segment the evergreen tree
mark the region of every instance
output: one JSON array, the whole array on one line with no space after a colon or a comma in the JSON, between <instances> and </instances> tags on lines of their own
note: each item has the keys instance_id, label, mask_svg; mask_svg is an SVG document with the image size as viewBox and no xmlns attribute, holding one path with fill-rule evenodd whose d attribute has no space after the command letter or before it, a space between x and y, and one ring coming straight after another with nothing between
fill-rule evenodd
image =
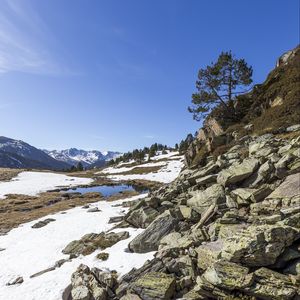
<instances>
[{"instance_id":1,"label":"evergreen tree","mask_svg":"<svg viewBox=\"0 0 300 300\"><path fill-rule=\"evenodd\" d=\"M198 121L204 118L218 104L222 105L225 110L226 114L230 115L234 117L235 114L232 102L234 95L245 92L242 87L252 84L252 67L248 65L244 59L236 59L234 55L230 52L222 52L218 58L217 62L213 63L205 68L199 70L198 79L196 82L196 87L199 92L192 94L192 107L188 107L189 112L193 113L193 118Z\"/></svg>"},{"instance_id":2,"label":"evergreen tree","mask_svg":"<svg viewBox=\"0 0 300 300\"><path fill-rule=\"evenodd\" d=\"M77 171L83 171L83 169L84 169L82 164L80 161L77 165L77 169L76 167Z\"/></svg>"}]
</instances>

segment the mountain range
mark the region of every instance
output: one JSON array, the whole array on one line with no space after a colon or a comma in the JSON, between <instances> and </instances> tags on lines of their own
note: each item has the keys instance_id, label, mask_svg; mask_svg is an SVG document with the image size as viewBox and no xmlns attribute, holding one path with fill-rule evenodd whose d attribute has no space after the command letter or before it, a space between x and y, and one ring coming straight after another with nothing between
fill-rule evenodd
<instances>
[{"instance_id":1,"label":"mountain range","mask_svg":"<svg viewBox=\"0 0 300 300\"><path fill-rule=\"evenodd\" d=\"M74 148L71 148L63 150L42 150L56 160L64 162L72 166L72 165L76 166L80 161L84 167L95 167L95 166L99 167L104 165L106 161L108 161L122 154L119 152L108 151L102 152L95 150L85 150Z\"/></svg>"},{"instance_id":2,"label":"mountain range","mask_svg":"<svg viewBox=\"0 0 300 300\"><path fill-rule=\"evenodd\" d=\"M54 150L50 151L46 150L41 150L22 141L0 136L0 167L15 168L28 168L45 169L58 170L69 169L73 166L76 166L80 161L85 168L101 167L104 166L107 161L120 155L122 153L110 151L102 152L96 150L88 151L74 148L58 151L60 150Z\"/></svg>"}]
</instances>

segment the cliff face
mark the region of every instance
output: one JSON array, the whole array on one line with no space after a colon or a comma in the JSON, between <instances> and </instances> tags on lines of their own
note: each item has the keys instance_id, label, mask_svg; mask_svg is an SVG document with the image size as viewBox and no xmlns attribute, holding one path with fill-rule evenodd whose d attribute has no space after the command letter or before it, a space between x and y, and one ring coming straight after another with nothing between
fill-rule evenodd
<instances>
[{"instance_id":1,"label":"cliff face","mask_svg":"<svg viewBox=\"0 0 300 300\"><path fill-rule=\"evenodd\" d=\"M225 114L221 107L217 107L208 117L199 131L197 140L191 145L186 154L186 164L190 167L194 167L203 162L203 153L212 152L221 146L229 145L234 138L240 137L248 134L257 135L265 133L272 133L276 134L281 133L284 128L290 125L299 123L300 117L300 46L284 54L278 59L275 69L271 71L266 80L263 84L256 85L251 92L237 97L233 104L236 114L235 119Z\"/></svg>"}]
</instances>

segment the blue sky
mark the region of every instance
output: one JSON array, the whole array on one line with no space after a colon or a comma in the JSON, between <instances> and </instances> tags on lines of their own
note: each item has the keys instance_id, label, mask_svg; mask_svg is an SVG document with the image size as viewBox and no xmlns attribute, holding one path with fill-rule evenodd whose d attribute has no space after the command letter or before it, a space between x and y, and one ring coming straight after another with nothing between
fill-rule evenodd
<instances>
[{"instance_id":1,"label":"blue sky","mask_svg":"<svg viewBox=\"0 0 300 300\"><path fill-rule=\"evenodd\" d=\"M267 74L274 65L277 57L299 43L299 9L297 0L227 0L88 0L0 0L0 135L21 139L39 148L56 149L75 147L86 149L113 150L125 151L156 142L172 145L200 126L186 110L195 89L195 82L198 69L214 61L222 50L231 50L239 57L243 57L254 67L254 81L258 83L264 80Z\"/></svg>"}]
</instances>

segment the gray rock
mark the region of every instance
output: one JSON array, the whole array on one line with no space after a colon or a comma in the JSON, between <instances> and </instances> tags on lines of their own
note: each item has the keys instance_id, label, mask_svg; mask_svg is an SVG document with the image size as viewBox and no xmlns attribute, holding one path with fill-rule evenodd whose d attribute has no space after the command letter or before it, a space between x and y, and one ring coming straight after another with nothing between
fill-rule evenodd
<instances>
[{"instance_id":1,"label":"gray rock","mask_svg":"<svg viewBox=\"0 0 300 300\"><path fill-rule=\"evenodd\" d=\"M287 246L291 245L294 241L300 237L300 231L294 228L277 223L274 225L264 225L256 226L254 225L250 226L245 230L236 234L232 237L228 238L224 241L224 246L221 255L221 257L229 261L240 263L249 266L266 266L274 264L279 256Z\"/></svg>"},{"instance_id":2,"label":"gray rock","mask_svg":"<svg viewBox=\"0 0 300 300\"><path fill-rule=\"evenodd\" d=\"M297 259L293 261L289 264L286 267L283 271L284 273L298 276L300 275L300 258Z\"/></svg>"},{"instance_id":3,"label":"gray rock","mask_svg":"<svg viewBox=\"0 0 300 300\"><path fill-rule=\"evenodd\" d=\"M213 285L219 288L229 290L239 289L243 289L251 285L254 276L249 274L249 269L235 263L229 262L224 260L220 260L216 262L212 266L207 269L203 275L203 279Z\"/></svg>"},{"instance_id":4,"label":"gray rock","mask_svg":"<svg viewBox=\"0 0 300 300\"><path fill-rule=\"evenodd\" d=\"M286 127L286 132L293 132L300 131L300 124L296 124L296 125L291 126L287 128Z\"/></svg>"},{"instance_id":5,"label":"gray rock","mask_svg":"<svg viewBox=\"0 0 300 300\"><path fill-rule=\"evenodd\" d=\"M235 184L244 180L250 176L256 171L259 166L259 162L257 159L253 158L248 158L250 159L245 159L242 163L233 165L228 168L223 170L218 174L217 181L220 184L227 186L231 184Z\"/></svg>"},{"instance_id":6,"label":"gray rock","mask_svg":"<svg viewBox=\"0 0 300 300\"><path fill-rule=\"evenodd\" d=\"M123 221L124 217L125 216L118 216L114 217L110 217L109 221L108 222L109 224L113 223L117 223Z\"/></svg>"},{"instance_id":7,"label":"gray rock","mask_svg":"<svg viewBox=\"0 0 300 300\"><path fill-rule=\"evenodd\" d=\"M259 299L285 300L290 299L295 299L294 297L297 293L297 285L290 277L271 270L266 268L260 268L253 273L253 283L249 286L243 289L248 295L255 297Z\"/></svg>"},{"instance_id":8,"label":"gray rock","mask_svg":"<svg viewBox=\"0 0 300 300\"><path fill-rule=\"evenodd\" d=\"M139 253L144 253L157 250L161 239L168 234L174 231L178 228L179 219L169 209L159 216L140 234L131 241L128 246L131 251Z\"/></svg>"},{"instance_id":9,"label":"gray rock","mask_svg":"<svg viewBox=\"0 0 300 300\"><path fill-rule=\"evenodd\" d=\"M65 299L80 300L107 300L109 295L113 295L113 290L115 287L114 283L116 282L116 275L112 273L107 273L95 268L91 270L89 267L81 264L77 269L71 276L71 287L69 287L65 290L64 295Z\"/></svg>"},{"instance_id":10,"label":"gray rock","mask_svg":"<svg viewBox=\"0 0 300 300\"><path fill-rule=\"evenodd\" d=\"M221 204L226 202L224 187L219 184L215 184L203 191L197 191L195 192L193 197L192 198L187 200L187 205L190 206L195 206L201 208L201 213L205 212L212 204L217 204L215 205Z\"/></svg>"},{"instance_id":11,"label":"gray rock","mask_svg":"<svg viewBox=\"0 0 300 300\"><path fill-rule=\"evenodd\" d=\"M52 218L48 218L44 220L42 220L40 221L31 226L33 228L40 228L45 226L51 222L55 221L56 220Z\"/></svg>"},{"instance_id":12,"label":"gray rock","mask_svg":"<svg viewBox=\"0 0 300 300\"><path fill-rule=\"evenodd\" d=\"M197 263L198 268L203 271L214 264L220 257L223 245L223 241L221 240L217 240L217 241L204 244L196 248L195 250L197 253L198 258Z\"/></svg>"},{"instance_id":13,"label":"gray rock","mask_svg":"<svg viewBox=\"0 0 300 300\"><path fill-rule=\"evenodd\" d=\"M282 198L290 198L295 197L300 195L300 173L298 173L286 177L283 183L268 196L267 199Z\"/></svg>"},{"instance_id":14,"label":"gray rock","mask_svg":"<svg viewBox=\"0 0 300 300\"><path fill-rule=\"evenodd\" d=\"M95 208L90 208L86 211L90 213L91 211L91 213L96 212L100 212L101 210L100 211L98 207L93 207Z\"/></svg>"},{"instance_id":15,"label":"gray rock","mask_svg":"<svg viewBox=\"0 0 300 300\"><path fill-rule=\"evenodd\" d=\"M149 225L150 225L153 220L159 215L158 211L149 206L145 206L137 209L132 210L127 214L125 218L126 222L133 226L137 228L145 228Z\"/></svg>"},{"instance_id":16,"label":"gray rock","mask_svg":"<svg viewBox=\"0 0 300 300\"><path fill-rule=\"evenodd\" d=\"M146 300L159 300L157 299L165 300L173 299L172 298L175 292L175 279L172 275L168 275L163 273L156 272L152 272L145 275L138 279L131 287L131 292L137 294L141 299Z\"/></svg>"},{"instance_id":17,"label":"gray rock","mask_svg":"<svg viewBox=\"0 0 300 300\"><path fill-rule=\"evenodd\" d=\"M45 269L34 274L30 275L30 278L32 278L40 276L48 272L55 270L57 268L54 266L52 267L48 267L50 268Z\"/></svg>"},{"instance_id":18,"label":"gray rock","mask_svg":"<svg viewBox=\"0 0 300 300\"><path fill-rule=\"evenodd\" d=\"M23 283L24 282L23 277L19 276L21 277L18 277L8 282L6 285L11 286L9 285L14 285Z\"/></svg>"},{"instance_id":19,"label":"gray rock","mask_svg":"<svg viewBox=\"0 0 300 300\"><path fill-rule=\"evenodd\" d=\"M129 233L125 231L116 233L112 232L108 233L101 232L100 234L92 233L84 235L80 240L76 240L69 243L62 251L65 254L71 254L76 256L81 255L86 255L90 254L96 250L99 249L103 250L113 245L122 240L129 238Z\"/></svg>"}]
</instances>

